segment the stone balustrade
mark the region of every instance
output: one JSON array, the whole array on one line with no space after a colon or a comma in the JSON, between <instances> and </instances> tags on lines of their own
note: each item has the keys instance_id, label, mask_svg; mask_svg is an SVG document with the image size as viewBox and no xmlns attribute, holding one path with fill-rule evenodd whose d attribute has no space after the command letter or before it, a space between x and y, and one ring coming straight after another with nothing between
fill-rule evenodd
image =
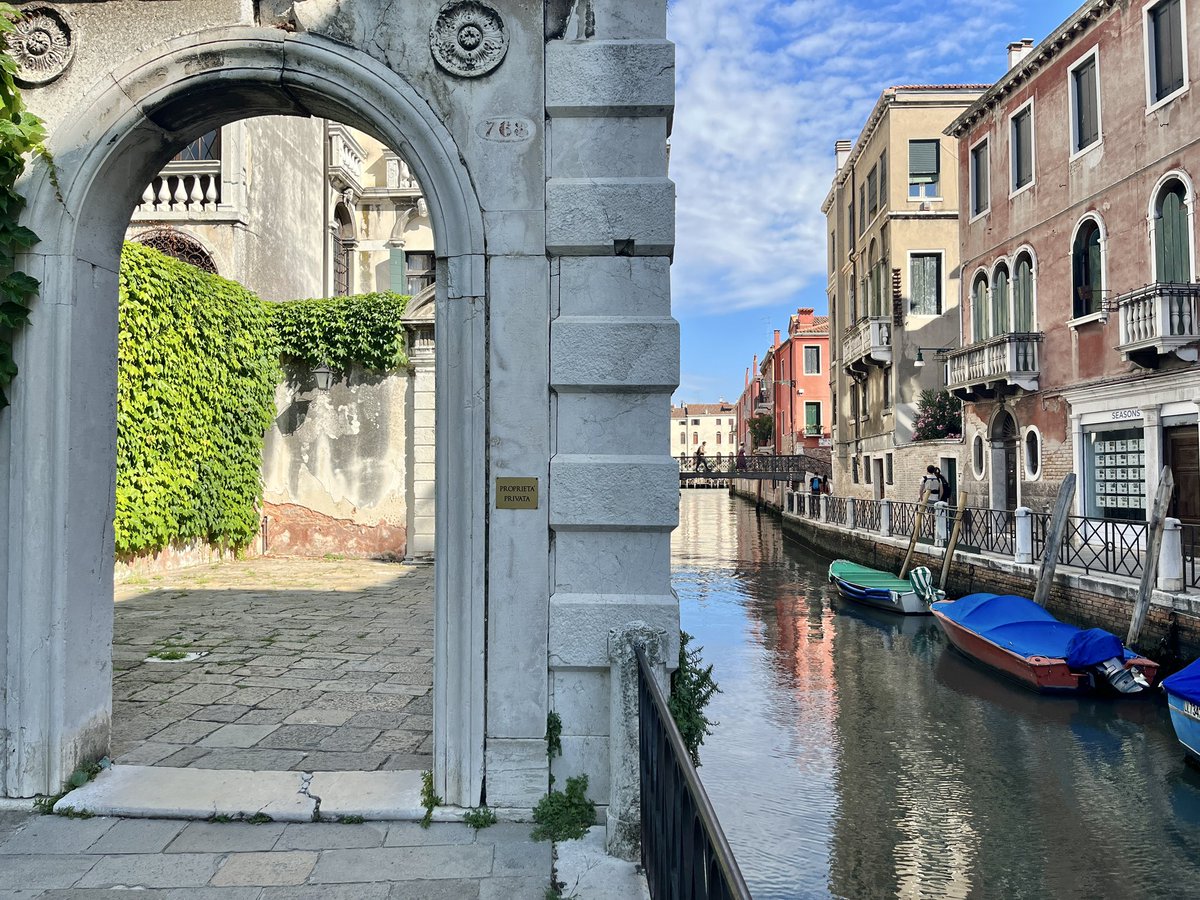
<instances>
[{"instance_id":1,"label":"stone balustrade","mask_svg":"<svg viewBox=\"0 0 1200 900\"><path fill-rule=\"evenodd\" d=\"M1127 359L1143 352L1153 356L1176 352L1184 359L1195 361L1197 357L1195 348L1185 349L1187 345L1200 339L1200 323L1197 318L1197 299L1200 295L1200 285L1155 283L1121 296L1117 299L1120 327L1120 349Z\"/></svg>"},{"instance_id":2,"label":"stone balustrade","mask_svg":"<svg viewBox=\"0 0 1200 900\"><path fill-rule=\"evenodd\" d=\"M135 208L135 213L140 215L171 213L193 216L216 212L221 202L221 164L219 160L170 162L146 187L140 202Z\"/></svg>"}]
</instances>

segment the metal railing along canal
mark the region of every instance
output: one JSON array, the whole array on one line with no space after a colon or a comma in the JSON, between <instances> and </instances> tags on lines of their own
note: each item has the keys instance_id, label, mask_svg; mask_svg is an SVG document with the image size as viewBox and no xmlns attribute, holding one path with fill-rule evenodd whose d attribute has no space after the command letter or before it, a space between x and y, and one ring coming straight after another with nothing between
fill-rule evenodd
<instances>
[{"instance_id":1,"label":"metal railing along canal","mask_svg":"<svg viewBox=\"0 0 1200 900\"><path fill-rule=\"evenodd\" d=\"M639 749L641 784L641 831L642 859L652 900L751 900L750 893L671 714L665 698L642 648L636 648L638 666L639 720Z\"/></svg>"}]
</instances>

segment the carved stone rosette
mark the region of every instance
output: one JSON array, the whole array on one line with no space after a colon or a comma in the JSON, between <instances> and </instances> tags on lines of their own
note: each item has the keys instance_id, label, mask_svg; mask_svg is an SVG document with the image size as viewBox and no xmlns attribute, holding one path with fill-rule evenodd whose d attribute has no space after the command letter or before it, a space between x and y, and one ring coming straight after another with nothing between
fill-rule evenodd
<instances>
[{"instance_id":1,"label":"carved stone rosette","mask_svg":"<svg viewBox=\"0 0 1200 900\"><path fill-rule=\"evenodd\" d=\"M479 0L452 0L441 8L431 29L430 38L431 52L436 63L449 73L463 77L478 77L493 71L502 61L508 48L508 37L501 17L495 9Z\"/></svg>"},{"instance_id":2,"label":"carved stone rosette","mask_svg":"<svg viewBox=\"0 0 1200 900\"><path fill-rule=\"evenodd\" d=\"M56 79L66 70L74 54L72 31L66 16L61 12L49 6L37 6L26 9L14 24L14 32L8 37L8 51L17 63L16 81L23 86L36 86L46 84Z\"/></svg>"}]
</instances>

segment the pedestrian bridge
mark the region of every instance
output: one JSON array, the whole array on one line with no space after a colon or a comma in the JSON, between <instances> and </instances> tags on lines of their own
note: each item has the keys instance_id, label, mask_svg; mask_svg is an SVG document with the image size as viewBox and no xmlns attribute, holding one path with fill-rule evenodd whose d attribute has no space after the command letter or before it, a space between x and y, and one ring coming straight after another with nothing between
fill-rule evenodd
<instances>
[{"instance_id":1,"label":"pedestrian bridge","mask_svg":"<svg viewBox=\"0 0 1200 900\"><path fill-rule=\"evenodd\" d=\"M712 458L707 457L699 463L694 456L682 455L678 457L681 483L699 480L727 480L731 478L738 478L751 480L800 481L814 474L826 478L831 477L831 461L809 454L785 455L755 455L747 456L742 467L738 467L735 457Z\"/></svg>"}]
</instances>

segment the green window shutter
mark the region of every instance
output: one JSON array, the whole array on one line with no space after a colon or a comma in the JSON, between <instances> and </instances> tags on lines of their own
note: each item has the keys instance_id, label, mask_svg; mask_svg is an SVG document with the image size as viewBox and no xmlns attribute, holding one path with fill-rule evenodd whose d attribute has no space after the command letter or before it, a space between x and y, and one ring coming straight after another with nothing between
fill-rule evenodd
<instances>
[{"instance_id":1,"label":"green window shutter","mask_svg":"<svg viewBox=\"0 0 1200 900\"><path fill-rule=\"evenodd\" d=\"M806 431L811 432L819 430L821 424L820 419L820 405L817 403L805 403L805 417Z\"/></svg>"},{"instance_id":2,"label":"green window shutter","mask_svg":"<svg viewBox=\"0 0 1200 900\"><path fill-rule=\"evenodd\" d=\"M878 165L879 173L879 201L881 209L888 207L887 184L887 155L885 150L881 155Z\"/></svg>"},{"instance_id":3,"label":"green window shutter","mask_svg":"<svg viewBox=\"0 0 1200 900\"><path fill-rule=\"evenodd\" d=\"M982 212L990 206L989 159L988 142L984 141L972 151L972 213L976 214Z\"/></svg>"},{"instance_id":4,"label":"green window shutter","mask_svg":"<svg viewBox=\"0 0 1200 900\"><path fill-rule=\"evenodd\" d=\"M1153 46L1155 57L1155 100L1173 92L1183 86L1183 37L1181 29L1181 17L1179 0L1168 0L1155 8L1151 13L1151 20L1153 31Z\"/></svg>"},{"instance_id":5,"label":"green window shutter","mask_svg":"<svg viewBox=\"0 0 1200 900\"><path fill-rule=\"evenodd\" d=\"M1188 249L1188 231L1182 187L1176 183L1164 191L1160 205L1160 213L1155 223L1156 233L1157 281L1167 283L1186 283L1191 281L1190 256Z\"/></svg>"},{"instance_id":6,"label":"green window shutter","mask_svg":"<svg viewBox=\"0 0 1200 900\"><path fill-rule=\"evenodd\" d=\"M1098 227L1093 226L1090 231L1087 247L1088 269L1090 289L1090 304L1086 312L1100 312L1103 302L1103 276L1101 260L1100 232Z\"/></svg>"},{"instance_id":7,"label":"green window shutter","mask_svg":"<svg viewBox=\"0 0 1200 900\"><path fill-rule=\"evenodd\" d=\"M1015 280L1013 287L1015 315L1014 331L1020 333L1030 333L1033 329L1032 286L1032 273L1031 264L1028 257L1022 256L1016 265Z\"/></svg>"},{"instance_id":8,"label":"green window shutter","mask_svg":"<svg viewBox=\"0 0 1200 900\"><path fill-rule=\"evenodd\" d=\"M911 281L911 312L916 315L938 315L940 311L940 257L935 254L919 254L912 257L910 269Z\"/></svg>"},{"instance_id":9,"label":"green window shutter","mask_svg":"<svg viewBox=\"0 0 1200 900\"><path fill-rule=\"evenodd\" d=\"M389 255L389 288L393 293L405 294L405 256L403 248L391 248Z\"/></svg>"},{"instance_id":10,"label":"green window shutter","mask_svg":"<svg viewBox=\"0 0 1200 900\"><path fill-rule=\"evenodd\" d=\"M1074 72L1076 107L1076 151L1088 147L1098 139L1098 90L1096 60L1092 58Z\"/></svg>"},{"instance_id":11,"label":"green window shutter","mask_svg":"<svg viewBox=\"0 0 1200 900\"><path fill-rule=\"evenodd\" d=\"M1032 120L1031 109L1027 108L1014 118L1012 129L1013 152L1015 161L1014 188L1019 188L1032 181Z\"/></svg>"},{"instance_id":12,"label":"green window shutter","mask_svg":"<svg viewBox=\"0 0 1200 900\"><path fill-rule=\"evenodd\" d=\"M877 169L872 168L868 176L868 205L869 213L872 217L878 210L878 182Z\"/></svg>"},{"instance_id":13,"label":"green window shutter","mask_svg":"<svg viewBox=\"0 0 1200 900\"><path fill-rule=\"evenodd\" d=\"M1009 333L1009 286L1008 271L1002 268L996 271L992 291L992 316L993 328L996 334Z\"/></svg>"},{"instance_id":14,"label":"green window shutter","mask_svg":"<svg viewBox=\"0 0 1200 900\"><path fill-rule=\"evenodd\" d=\"M937 183L940 167L940 142L936 140L915 140L909 142L909 177L910 183Z\"/></svg>"},{"instance_id":15,"label":"green window shutter","mask_svg":"<svg viewBox=\"0 0 1200 900\"><path fill-rule=\"evenodd\" d=\"M972 324L972 337L975 342L980 342L987 339L986 317L987 313L986 305L987 299L987 281L983 278L979 278L975 283L972 298L971 318Z\"/></svg>"}]
</instances>

